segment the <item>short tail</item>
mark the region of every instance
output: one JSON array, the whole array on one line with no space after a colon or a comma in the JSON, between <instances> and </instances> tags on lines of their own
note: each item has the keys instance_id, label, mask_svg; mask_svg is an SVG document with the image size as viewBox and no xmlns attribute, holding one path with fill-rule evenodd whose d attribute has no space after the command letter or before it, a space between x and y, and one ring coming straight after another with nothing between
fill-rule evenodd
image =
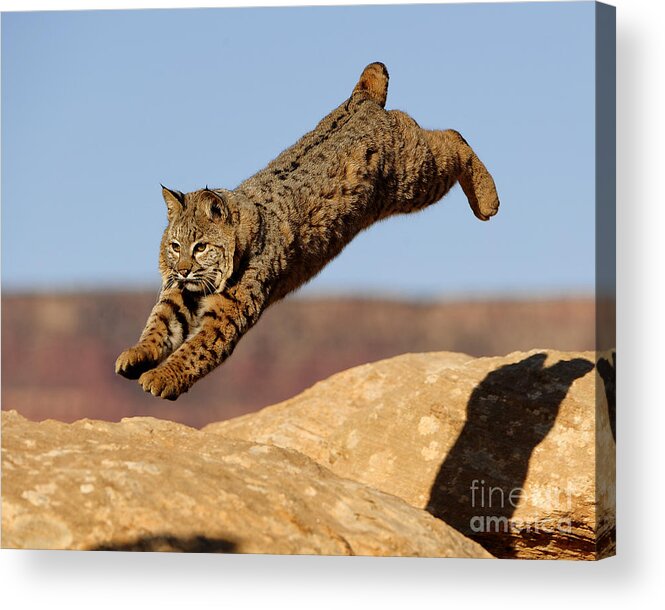
<instances>
[{"instance_id":1,"label":"short tail","mask_svg":"<svg viewBox=\"0 0 665 610\"><path fill-rule=\"evenodd\" d=\"M360 78L353 91L352 97L361 96L371 99L376 102L382 107L385 107L387 95L389 76L386 66L382 63L377 62L367 65L361 74Z\"/></svg>"}]
</instances>

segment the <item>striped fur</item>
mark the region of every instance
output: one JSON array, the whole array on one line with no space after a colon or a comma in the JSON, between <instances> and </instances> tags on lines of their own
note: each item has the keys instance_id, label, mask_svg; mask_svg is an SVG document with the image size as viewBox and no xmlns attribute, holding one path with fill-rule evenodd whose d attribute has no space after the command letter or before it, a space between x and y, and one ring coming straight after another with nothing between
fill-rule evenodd
<instances>
[{"instance_id":1,"label":"striped fur","mask_svg":"<svg viewBox=\"0 0 665 610\"><path fill-rule=\"evenodd\" d=\"M383 64L375 63L365 68L350 98L329 114L313 130L233 191L204 189L185 194L163 188L169 221L161 243L159 265L163 280L162 291L137 344L118 357L115 371L128 378L137 378L144 391L173 400L230 356L239 339L255 324L264 310L317 274L359 231L388 216L420 210L442 198L456 182L460 184L476 217L485 221L498 211L499 202L492 177L459 132L423 130L404 112L384 110L389 76Z\"/></svg>"}]
</instances>

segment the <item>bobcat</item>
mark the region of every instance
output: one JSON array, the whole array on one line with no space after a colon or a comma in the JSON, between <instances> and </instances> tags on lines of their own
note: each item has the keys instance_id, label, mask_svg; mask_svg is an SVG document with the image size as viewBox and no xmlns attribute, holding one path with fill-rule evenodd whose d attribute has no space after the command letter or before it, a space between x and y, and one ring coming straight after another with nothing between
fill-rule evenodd
<instances>
[{"instance_id":1,"label":"bobcat","mask_svg":"<svg viewBox=\"0 0 665 610\"><path fill-rule=\"evenodd\" d=\"M116 361L116 373L138 380L145 391L172 401L229 357L240 338L255 324L264 310L316 275L358 232L391 215L418 211L441 199L458 180L476 217L485 221L498 212L499 202L493 178L459 132L421 129L414 120L400 110L385 111L389 75L383 63L372 63L365 68L350 97L295 144L283 152L265 168L232 190L207 188L186 194L161 187L169 219L160 246L159 266L163 281L159 298L136 345L123 352Z\"/></svg>"}]
</instances>

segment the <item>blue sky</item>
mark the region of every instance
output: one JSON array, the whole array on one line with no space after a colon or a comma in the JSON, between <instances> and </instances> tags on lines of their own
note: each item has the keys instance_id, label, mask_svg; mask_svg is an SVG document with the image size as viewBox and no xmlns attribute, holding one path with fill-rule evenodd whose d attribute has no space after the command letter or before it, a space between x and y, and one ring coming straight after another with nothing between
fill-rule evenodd
<instances>
[{"instance_id":1,"label":"blue sky","mask_svg":"<svg viewBox=\"0 0 665 610\"><path fill-rule=\"evenodd\" d=\"M446 5L15 13L2 15L2 288L12 290L158 286L157 250L166 219L159 182L186 192L206 185L233 188L311 128L349 94L365 64L383 60L391 74L387 107L405 110L424 127L459 129L494 175L502 203L500 214L486 224L475 220L458 185L443 201L418 214L392 218L359 235L304 291L308 293L357 293L405 296L569 294L592 293L594 279L594 7L592 2L564 3Z\"/></svg>"}]
</instances>

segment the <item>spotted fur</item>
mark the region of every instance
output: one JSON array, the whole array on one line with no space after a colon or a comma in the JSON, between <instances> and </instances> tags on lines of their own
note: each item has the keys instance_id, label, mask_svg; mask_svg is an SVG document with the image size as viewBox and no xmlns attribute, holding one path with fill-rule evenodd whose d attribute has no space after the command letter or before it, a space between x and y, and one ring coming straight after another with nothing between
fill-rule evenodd
<instances>
[{"instance_id":1,"label":"spotted fur","mask_svg":"<svg viewBox=\"0 0 665 610\"><path fill-rule=\"evenodd\" d=\"M355 235L378 220L397 214L418 211L442 198L458 181L478 219L487 220L498 211L499 202L492 177L461 135L455 131L424 130L404 112L384 110L389 76L384 65L377 62L366 67L350 97L322 120L316 128L233 191L207 188L187 194L163 188L169 222L161 241L159 264L164 284L138 343L121 354L116 363L116 372L128 378L138 378L143 389L163 398L174 399L230 356L237 342L258 320L265 309L316 275Z\"/></svg>"}]
</instances>

